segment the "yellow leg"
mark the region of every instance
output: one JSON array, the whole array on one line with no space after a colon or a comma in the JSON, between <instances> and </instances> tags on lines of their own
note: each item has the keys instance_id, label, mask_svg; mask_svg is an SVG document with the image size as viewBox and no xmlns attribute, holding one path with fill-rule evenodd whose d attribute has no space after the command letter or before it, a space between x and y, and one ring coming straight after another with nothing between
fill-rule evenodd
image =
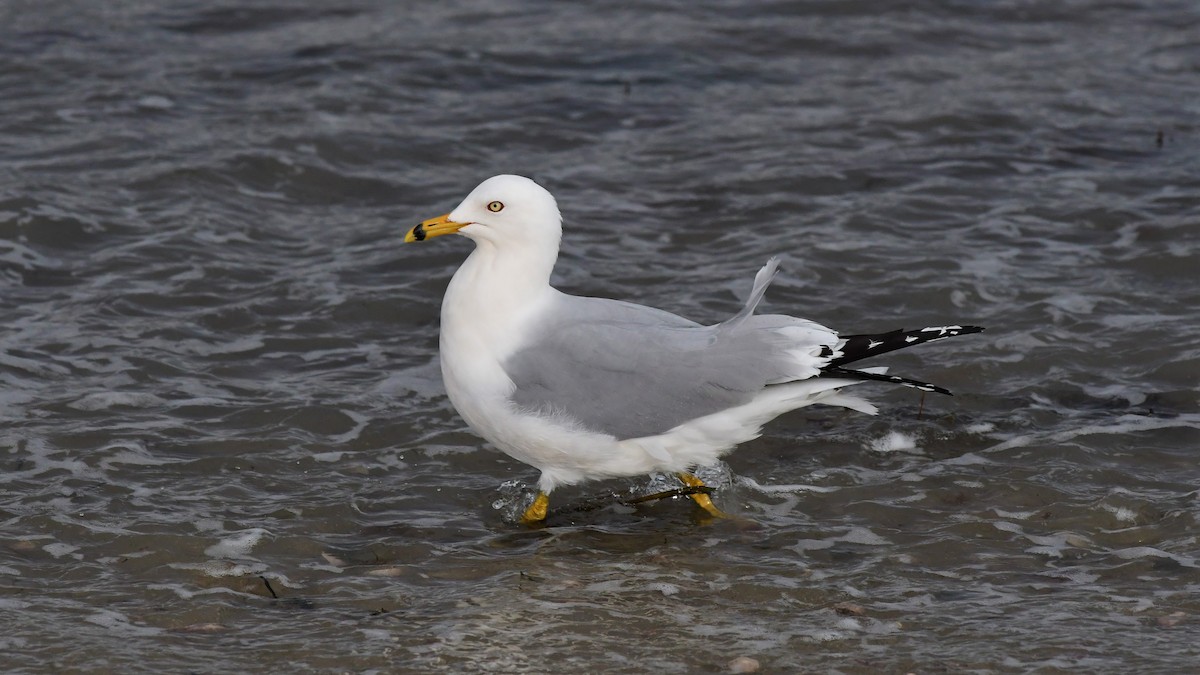
<instances>
[{"instance_id":1,"label":"yellow leg","mask_svg":"<svg viewBox=\"0 0 1200 675\"><path fill-rule=\"evenodd\" d=\"M709 495L704 493L695 493L690 496L699 506L711 515L718 518L732 518L730 516L716 507L713 503ZM704 482L692 474L685 472L681 472L677 475L682 482L689 487L705 487Z\"/></svg>"},{"instance_id":2,"label":"yellow leg","mask_svg":"<svg viewBox=\"0 0 1200 675\"><path fill-rule=\"evenodd\" d=\"M546 518L548 513L549 501L548 495L543 492L539 492L533 503L527 508L522 517L522 522L526 524L537 524L543 522Z\"/></svg>"}]
</instances>

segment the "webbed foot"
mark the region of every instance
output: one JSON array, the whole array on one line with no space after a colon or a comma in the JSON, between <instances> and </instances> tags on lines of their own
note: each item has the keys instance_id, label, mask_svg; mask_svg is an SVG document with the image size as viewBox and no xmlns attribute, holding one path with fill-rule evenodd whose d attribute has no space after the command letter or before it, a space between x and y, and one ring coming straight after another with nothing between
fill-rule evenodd
<instances>
[{"instance_id":1,"label":"webbed foot","mask_svg":"<svg viewBox=\"0 0 1200 675\"><path fill-rule=\"evenodd\" d=\"M733 517L717 508L708 494L700 492L689 495L695 502L699 506L714 517L724 519L732 519ZM676 475L682 482L689 487L706 487L703 481L694 475L686 472L681 472Z\"/></svg>"},{"instance_id":2,"label":"webbed foot","mask_svg":"<svg viewBox=\"0 0 1200 675\"><path fill-rule=\"evenodd\" d=\"M534 501L525 511L522 517L522 523L529 525L535 525L543 523L547 517L549 505L549 499L547 494L539 491Z\"/></svg>"}]
</instances>

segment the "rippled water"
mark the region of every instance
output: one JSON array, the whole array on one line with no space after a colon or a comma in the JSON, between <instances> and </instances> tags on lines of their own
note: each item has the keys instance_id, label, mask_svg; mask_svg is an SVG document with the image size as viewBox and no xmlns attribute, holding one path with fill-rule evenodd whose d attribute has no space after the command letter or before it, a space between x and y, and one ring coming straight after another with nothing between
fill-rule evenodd
<instances>
[{"instance_id":1,"label":"rippled water","mask_svg":"<svg viewBox=\"0 0 1200 675\"><path fill-rule=\"evenodd\" d=\"M8 671L721 672L758 663L763 672L1189 672L1200 655L1200 396L1200 143L1200 11L1193 2L649 2L630 9L610 3L482 2L333 4L308 2L9 2L0 7L0 601ZM531 495L535 472L480 444L445 400L435 362L440 294L469 243L447 239L403 248L404 228L449 209L478 181L500 171L530 174L558 195L568 226L557 281L567 291L631 299L714 322L737 308L761 262L779 253L785 269L763 306L857 333L952 320L984 324L989 332L885 358L895 371L951 387L954 399L872 386L879 417L819 408L783 417L706 476L720 486L717 503L755 523L704 522L686 500L627 508L618 499L667 486L663 477L592 484L556 492L549 528L530 530L510 522Z\"/></svg>"}]
</instances>

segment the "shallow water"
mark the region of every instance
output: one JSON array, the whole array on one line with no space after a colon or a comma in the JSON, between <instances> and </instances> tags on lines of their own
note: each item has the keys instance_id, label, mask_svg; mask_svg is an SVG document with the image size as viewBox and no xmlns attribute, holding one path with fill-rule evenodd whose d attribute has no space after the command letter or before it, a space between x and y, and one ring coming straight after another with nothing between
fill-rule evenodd
<instances>
[{"instance_id":1,"label":"shallow water","mask_svg":"<svg viewBox=\"0 0 1200 675\"><path fill-rule=\"evenodd\" d=\"M426 672L725 672L736 657L754 659L764 672L1188 672L1200 656L1200 400L1200 263L1200 9L1188 2L771 2L650 2L629 10L604 3L357 3L343 8L309 0L277 3L6 3L0 10L0 595L6 669L14 672L127 671ZM556 283L570 292L630 299L713 322L736 310L758 266L776 254L785 268L763 305L854 333L957 321L988 325L989 332L883 358L895 371L950 387L953 399L872 385L879 417L821 408L785 416L708 473L719 505L749 522L705 522L685 499L628 507L621 499L671 487L662 476L591 484L556 492L549 528L529 530L510 521L531 496L535 472L480 444L445 400L435 362L440 293L470 244L458 239L401 247L404 229L450 208L481 179L502 171L529 174L557 194L568 228Z\"/></svg>"}]
</instances>

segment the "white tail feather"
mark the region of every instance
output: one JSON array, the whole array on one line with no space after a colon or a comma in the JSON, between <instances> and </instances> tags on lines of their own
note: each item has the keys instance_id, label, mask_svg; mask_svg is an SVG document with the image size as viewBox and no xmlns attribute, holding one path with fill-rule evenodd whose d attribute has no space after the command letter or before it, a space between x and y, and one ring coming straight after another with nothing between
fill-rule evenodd
<instances>
[{"instance_id":1,"label":"white tail feather","mask_svg":"<svg viewBox=\"0 0 1200 675\"><path fill-rule=\"evenodd\" d=\"M772 257L756 274L752 290L744 306L738 313L722 324L731 327L739 324L752 315L764 296L767 289L777 273L779 264L779 257Z\"/></svg>"}]
</instances>

